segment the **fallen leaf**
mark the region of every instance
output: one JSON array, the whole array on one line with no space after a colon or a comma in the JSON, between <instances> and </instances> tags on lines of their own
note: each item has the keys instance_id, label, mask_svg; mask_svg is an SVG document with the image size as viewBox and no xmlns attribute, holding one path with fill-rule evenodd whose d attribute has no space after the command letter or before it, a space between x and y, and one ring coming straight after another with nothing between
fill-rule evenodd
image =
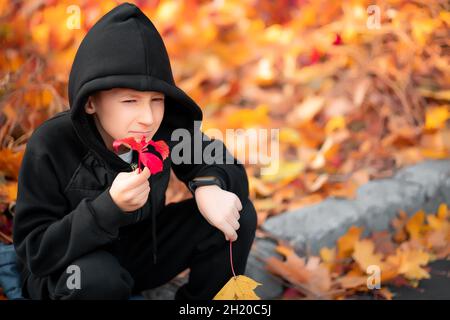
<instances>
[{"instance_id":1,"label":"fallen leaf","mask_svg":"<svg viewBox=\"0 0 450 320\"><path fill-rule=\"evenodd\" d=\"M319 297L327 296L331 286L331 278L328 268L322 263L318 257L310 257L307 262L296 254L292 248L291 248L280 245L277 247L277 251L285 256L286 261L282 261L274 257L269 257L266 261L266 266L269 271L281 276L294 284L305 290L304 294Z\"/></svg>"},{"instance_id":2,"label":"fallen leaf","mask_svg":"<svg viewBox=\"0 0 450 320\"><path fill-rule=\"evenodd\" d=\"M388 288L381 288L376 291L378 295L382 296L384 299L388 300L392 300L392 299L394 295Z\"/></svg>"},{"instance_id":3,"label":"fallen leaf","mask_svg":"<svg viewBox=\"0 0 450 320\"><path fill-rule=\"evenodd\" d=\"M374 251L375 247L372 241L368 240L363 240L359 241L356 241L354 245L354 251L352 257L358 264L365 273L367 268L373 265L377 266L381 269L383 263L381 254L376 254Z\"/></svg>"},{"instance_id":4,"label":"fallen leaf","mask_svg":"<svg viewBox=\"0 0 450 320\"><path fill-rule=\"evenodd\" d=\"M450 114L448 106L439 106L441 107L430 108L426 110L426 117L425 128L428 130L436 129L440 129L444 127L446 122L450 117Z\"/></svg>"},{"instance_id":5,"label":"fallen leaf","mask_svg":"<svg viewBox=\"0 0 450 320\"><path fill-rule=\"evenodd\" d=\"M407 279L414 280L418 280L430 277L429 273L421 267L427 265L430 259L429 255L425 252L420 250L405 250L397 249L396 255L387 257L387 263L397 267L398 273L404 275Z\"/></svg>"},{"instance_id":6,"label":"fallen leaf","mask_svg":"<svg viewBox=\"0 0 450 320\"><path fill-rule=\"evenodd\" d=\"M212 300L260 300L260 299L253 290L261 284L248 277L241 275L231 278L225 285L215 296Z\"/></svg>"},{"instance_id":7,"label":"fallen leaf","mask_svg":"<svg viewBox=\"0 0 450 320\"><path fill-rule=\"evenodd\" d=\"M290 114L288 118L288 122L298 125L298 123L308 122L312 120L321 110L324 105L325 101L323 97L312 96L306 98L302 103L295 107L294 111Z\"/></svg>"},{"instance_id":8,"label":"fallen leaf","mask_svg":"<svg viewBox=\"0 0 450 320\"><path fill-rule=\"evenodd\" d=\"M423 225L425 221L425 214L423 210L420 210L411 217L406 224L406 229L411 239L420 239L423 226Z\"/></svg>"},{"instance_id":9,"label":"fallen leaf","mask_svg":"<svg viewBox=\"0 0 450 320\"><path fill-rule=\"evenodd\" d=\"M362 227L351 226L347 233L339 238L337 241L337 247L338 251L337 256L339 258L344 258L351 257L352 254L356 243L359 239L363 231Z\"/></svg>"},{"instance_id":10,"label":"fallen leaf","mask_svg":"<svg viewBox=\"0 0 450 320\"><path fill-rule=\"evenodd\" d=\"M337 282L342 288L347 289L351 289L363 286L367 286L367 277L365 276L361 276L345 275L347 276L340 277L337 281Z\"/></svg>"}]
</instances>

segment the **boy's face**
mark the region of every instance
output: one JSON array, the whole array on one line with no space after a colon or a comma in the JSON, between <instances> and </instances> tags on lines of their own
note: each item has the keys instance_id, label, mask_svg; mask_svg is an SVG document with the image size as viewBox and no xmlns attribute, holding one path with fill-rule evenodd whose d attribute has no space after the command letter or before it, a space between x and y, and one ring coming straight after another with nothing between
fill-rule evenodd
<instances>
[{"instance_id":1,"label":"boy's face","mask_svg":"<svg viewBox=\"0 0 450 320\"><path fill-rule=\"evenodd\" d=\"M85 107L86 113L93 115L98 129L109 149L112 150L112 144L114 140L132 136L138 140L144 135L147 141L152 138L160 126L164 113L164 94L156 91L141 91L125 88L115 88L109 90L99 91L89 97L88 102ZM119 154L129 150L123 146L119 150Z\"/></svg>"}]
</instances>

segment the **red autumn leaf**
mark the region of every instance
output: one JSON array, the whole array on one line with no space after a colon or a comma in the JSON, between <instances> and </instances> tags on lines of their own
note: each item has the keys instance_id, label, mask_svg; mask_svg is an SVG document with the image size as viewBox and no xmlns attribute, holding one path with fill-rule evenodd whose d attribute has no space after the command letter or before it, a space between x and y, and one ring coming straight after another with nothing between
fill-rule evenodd
<instances>
[{"instance_id":1,"label":"red autumn leaf","mask_svg":"<svg viewBox=\"0 0 450 320\"><path fill-rule=\"evenodd\" d=\"M160 153L163 159L167 158L167 157L169 154L169 148L166 143L162 140L156 141L151 140L147 143L153 146L158 153Z\"/></svg>"},{"instance_id":2,"label":"red autumn leaf","mask_svg":"<svg viewBox=\"0 0 450 320\"><path fill-rule=\"evenodd\" d=\"M149 168L150 172L153 174L160 172L163 168L163 164L161 160L155 155L150 153L143 153L140 155L140 159L139 161ZM139 171L140 173L140 168Z\"/></svg>"},{"instance_id":3,"label":"red autumn leaf","mask_svg":"<svg viewBox=\"0 0 450 320\"><path fill-rule=\"evenodd\" d=\"M317 48L313 48L312 53L311 51L309 65L312 65L317 63L320 62L321 58L322 58L322 54Z\"/></svg>"},{"instance_id":4,"label":"red autumn leaf","mask_svg":"<svg viewBox=\"0 0 450 320\"><path fill-rule=\"evenodd\" d=\"M336 34L335 36L335 40L333 41L333 45L342 45L343 43L342 39L340 35L341 34Z\"/></svg>"},{"instance_id":5,"label":"red autumn leaf","mask_svg":"<svg viewBox=\"0 0 450 320\"><path fill-rule=\"evenodd\" d=\"M151 173L155 174L163 170L163 163L160 158L153 154L149 152L147 147L149 144L153 146L156 151L160 154L163 160L167 158L169 154L169 147L163 140L155 141L151 140L147 141L143 135L139 143L132 137L121 139L115 140L113 143L113 148L117 153L118 149L122 144L138 152L139 157L138 160L138 164L139 172L141 171L140 166L141 163L148 167Z\"/></svg>"}]
</instances>

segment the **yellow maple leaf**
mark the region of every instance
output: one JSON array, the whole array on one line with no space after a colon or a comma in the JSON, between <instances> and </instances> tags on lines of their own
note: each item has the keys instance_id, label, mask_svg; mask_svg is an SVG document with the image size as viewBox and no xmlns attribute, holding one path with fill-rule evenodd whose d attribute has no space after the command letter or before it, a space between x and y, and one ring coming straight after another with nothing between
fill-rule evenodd
<instances>
[{"instance_id":1,"label":"yellow maple leaf","mask_svg":"<svg viewBox=\"0 0 450 320\"><path fill-rule=\"evenodd\" d=\"M447 205L443 202L439 207L438 211L436 215L431 214L427 215L427 222L430 228L430 229L435 230L444 230L449 227L448 226L449 224L447 219L448 213Z\"/></svg>"},{"instance_id":2,"label":"yellow maple leaf","mask_svg":"<svg viewBox=\"0 0 450 320\"><path fill-rule=\"evenodd\" d=\"M331 248L325 247L320 249L320 256L324 262L329 263L333 263L335 260L336 256L336 252L335 248L329 249Z\"/></svg>"},{"instance_id":3,"label":"yellow maple leaf","mask_svg":"<svg viewBox=\"0 0 450 320\"><path fill-rule=\"evenodd\" d=\"M412 280L418 280L430 277L429 273L421 267L427 265L430 259L429 254L421 250L405 250L397 249L396 254L387 258L387 263L397 267L399 274L403 274L407 279Z\"/></svg>"},{"instance_id":4,"label":"yellow maple leaf","mask_svg":"<svg viewBox=\"0 0 450 320\"><path fill-rule=\"evenodd\" d=\"M427 218L427 222L430 229L435 230L442 230L448 225L448 221L446 220L439 219L439 217L434 215L428 215Z\"/></svg>"},{"instance_id":5,"label":"yellow maple leaf","mask_svg":"<svg viewBox=\"0 0 450 320\"><path fill-rule=\"evenodd\" d=\"M445 126L445 122L450 118L450 114L449 110L447 106L443 106L439 107L431 108L430 109L426 111L426 117L425 128L430 130L433 129L440 129L444 127Z\"/></svg>"},{"instance_id":6,"label":"yellow maple leaf","mask_svg":"<svg viewBox=\"0 0 450 320\"><path fill-rule=\"evenodd\" d=\"M339 238L337 242L338 254L338 258L343 258L350 257L353 251L355 243L358 241L362 233L363 229L364 228L353 226L351 226L347 233L343 236Z\"/></svg>"},{"instance_id":7,"label":"yellow maple leaf","mask_svg":"<svg viewBox=\"0 0 450 320\"><path fill-rule=\"evenodd\" d=\"M441 203L438 209L437 217L441 220L443 220L447 219L448 215L448 208L446 203Z\"/></svg>"},{"instance_id":8,"label":"yellow maple leaf","mask_svg":"<svg viewBox=\"0 0 450 320\"><path fill-rule=\"evenodd\" d=\"M369 240L363 240L361 241L356 241L354 248L353 258L358 264L365 273L367 269L370 265L375 265L381 268L382 264L382 254L376 254L374 251L375 248L373 242Z\"/></svg>"},{"instance_id":9,"label":"yellow maple leaf","mask_svg":"<svg viewBox=\"0 0 450 320\"><path fill-rule=\"evenodd\" d=\"M302 142L300 132L295 129L287 127L286 128L282 128L280 129L279 138L280 142L284 144L291 144L297 147L301 146Z\"/></svg>"},{"instance_id":10,"label":"yellow maple leaf","mask_svg":"<svg viewBox=\"0 0 450 320\"><path fill-rule=\"evenodd\" d=\"M261 284L248 277L241 275L231 278L225 285L216 295L212 300L261 300L254 291L254 289Z\"/></svg>"},{"instance_id":11,"label":"yellow maple leaf","mask_svg":"<svg viewBox=\"0 0 450 320\"><path fill-rule=\"evenodd\" d=\"M345 118L341 115L337 115L339 116L334 116L327 122L325 127L325 131L327 134L331 134L333 131L338 130L345 128Z\"/></svg>"},{"instance_id":12,"label":"yellow maple leaf","mask_svg":"<svg viewBox=\"0 0 450 320\"><path fill-rule=\"evenodd\" d=\"M252 128L256 128L260 126L264 126L270 124L269 111L269 106L265 104L259 104L256 108L252 109L248 108L238 109L226 117L224 122L227 123L228 128L245 128L243 129Z\"/></svg>"},{"instance_id":13,"label":"yellow maple leaf","mask_svg":"<svg viewBox=\"0 0 450 320\"><path fill-rule=\"evenodd\" d=\"M421 235L421 231L423 227L423 225L425 221L425 214L423 210L420 210L411 217L406 224L406 229L411 239L419 239Z\"/></svg>"},{"instance_id":14,"label":"yellow maple leaf","mask_svg":"<svg viewBox=\"0 0 450 320\"><path fill-rule=\"evenodd\" d=\"M305 167L304 163L297 161L282 161L276 160L271 163L272 168L278 168L275 172L271 172L268 174L264 174L261 178L262 182L271 183L282 182L286 184L296 179L302 171L304 171Z\"/></svg>"}]
</instances>

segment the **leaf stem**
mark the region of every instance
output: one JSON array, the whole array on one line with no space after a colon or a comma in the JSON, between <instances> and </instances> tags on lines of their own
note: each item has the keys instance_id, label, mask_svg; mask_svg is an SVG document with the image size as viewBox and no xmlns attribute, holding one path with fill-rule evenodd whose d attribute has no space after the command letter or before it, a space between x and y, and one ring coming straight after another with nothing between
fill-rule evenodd
<instances>
[{"instance_id":1,"label":"leaf stem","mask_svg":"<svg viewBox=\"0 0 450 320\"><path fill-rule=\"evenodd\" d=\"M232 242L230 239L229 243L230 241L230 247L229 245L230 251L230 261L232 272L234 277L236 277L236 275L234 269L233 263L232 252Z\"/></svg>"},{"instance_id":2,"label":"leaf stem","mask_svg":"<svg viewBox=\"0 0 450 320\"><path fill-rule=\"evenodd\" d=\"M141 162L140 158L141 160L141 155L139 151L138 153L138 173L141 173Z\"/></svg>"}]
</instances>

